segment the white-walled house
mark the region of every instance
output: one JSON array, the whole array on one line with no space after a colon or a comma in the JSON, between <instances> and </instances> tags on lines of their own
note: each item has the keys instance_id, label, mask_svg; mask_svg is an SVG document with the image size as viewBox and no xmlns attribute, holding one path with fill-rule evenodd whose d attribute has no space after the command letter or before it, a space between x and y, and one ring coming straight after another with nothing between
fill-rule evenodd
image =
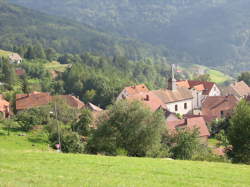
<instances>
[{"instance_id":1,"label":"white-walled house","mask_svg":"<svg viewBox=\"0 0 250 187\"><path fill-rule=\"evenodd\" d=\"M11 53L13 54L9 55L9 62L13 64L15 63L16 64L20 64L22 61L22 59L20 55L16 53Z\"/></svg>"},{"instance_id":2,"label":"white-walled house","mask_svg":"<svg viewBox=\"0 0 250 187\"><path fill-rule=\"evenodd\" d=\"M193 105L194 109L199 109L202 107L202 103L203 103L207 96L221 96L221 92L217 85L215 83L211 82L202 81L190 80L186 80L182 81L178 81L177 84L178 87L182 87L190 89L192 91L193 99Z\"/></svg>"},{"instance_id":3,"label":"white-walled house","mask_svg":"<svg viewBox=\"0 0 250 187\"><path fill-rule=\"evenodd\" d=\"M174 70L172 65L172 76L168 81L168 88L166 89L151 91L157 96L158 96L165 105L165 106L169 112L177 113L183 115L191 113L193 113L193 97L192 93L188 88L182 87L177 86L176 81L174 77Z\"/></svg>"}]
</instances>

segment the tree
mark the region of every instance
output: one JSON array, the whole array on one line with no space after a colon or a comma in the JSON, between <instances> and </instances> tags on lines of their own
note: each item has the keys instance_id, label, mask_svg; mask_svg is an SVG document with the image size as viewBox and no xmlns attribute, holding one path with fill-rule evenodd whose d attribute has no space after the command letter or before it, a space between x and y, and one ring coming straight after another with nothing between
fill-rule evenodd
<instances>
[{"instance_id":1,"label":"tree","mask_svg":"<svg viewBox=\"0 0 250 187\"><path fill-rule=\"evenodd\" d=\"M238 77L238 81L244 81L249 87L250 85L250 72L245 72L241 73L242 74Z\"/></svg>"},{"instance_id":2,"label":"tree","mask_svg":"<svg viewBox=\"0 0 250 187\"><path fill-rule=\"evenodd\" d=\"M239 162L243 163L250 164L250 106L246 101L242 100L238 105L235 112L230 121L230 126L228 130L228 140L230 145L232 145L232 149L229 153L229 155L233 160L233 161L238 163Z\"/></svg>"},{"instance_id":3,"label":"tree","mask_svg":"<svg viewBox=\"0 0 250 187\"><path fill-rule=\"evenodd\" d=\"M72 126L72 130L78 133L79 135L84 136L88 136L90 133L91 129L91 125L93 121L93 117L91 111L87 109L83 109L83 110L78 122L74 123Z\"/></svg>"},{"instance_id":4,"label":"tree","mask_svg":"<svg viewBox=\"0 0 250 187\"><path fill-rule=\"evenodd\" d=\"M198 146L200 145L198 140L199 136L198 137L199 131L196 129L192 130L186 129L178 129L176 133L173 136L173 140L172 140L174 143L171 149L171 151L173 154L173 158L177 159L186 160L190 160L197 150Z\"/></svg>"},{"instance_id":5,"label":"tree","mask_svg":"<svg viewBox=\"0 0 250 187\"><path fill-rule=\"evenodd\" d=\"M138 156L140 157L149 155L149 151L151 154L151 150L159 151L160 147L161 136L164 131L165 125L165 119L162 111L153 112L147 108L141 103L137 101L130 102L124 101L119 101L112 106L108 109L108 113L105 114L97 125L98 129L94 132L93 136L89 140L87 146L87 150L92 153L104 153L108 155L116 155L118 150L122 149L126 151L129 156Z\"/></svg>"},{"instance_id":6,"label":"tree","mask_svg":"<svg viewBox=\"0 0 250 187\"><path fill-rule=\"evenodd\" d=\"M3 63L2 72L4 81L7 85L8 87L8 89L12 89L16 82L16 75L14 66L8 63L9 62L5 62Z\"/></svg>"}]
</instances>

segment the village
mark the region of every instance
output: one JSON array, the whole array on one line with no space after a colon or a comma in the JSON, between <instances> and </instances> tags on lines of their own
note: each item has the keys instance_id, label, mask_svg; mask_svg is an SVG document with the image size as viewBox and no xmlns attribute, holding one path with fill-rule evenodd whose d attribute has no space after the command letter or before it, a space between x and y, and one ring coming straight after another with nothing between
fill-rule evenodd
<instances>
[{"instance_id":1,"label":"village","mask_svg":"<svg viewBox=\"0 0 250 187\"><path fill-rule=\"evenodd\" d=\"M153 112L160 110L164 111L166 126L170 131L174 131L178 129L199 129L199 139L202 144L207 145L210 135L209 128L209 124L217 120L228 118L232 115L234 110L241 99L250 100L250 89L244 81L235 82L222 90L213 82L190 80L176 80L175 77L176 70L172 64L171 76L166 83L166 89L153 90L149 90L145 84L134 85L124 88L118 96L116 100L139 101ZM77 97L73 95L52 95L47 92L35 92L24 94L16 94L15 98L15 102L13 106L1 95L0 100L0 110L4 118L10 118L16 113L38 107L47 105L56 100L63 100L70 107L80 110L86 108L92 112L97 119L100 113L104 113L105 110L91 103L85 103ZM17 54L10 55L10 63L20 64L22 62L22 58ZM16 69L16 74L19 76L23 76L26 72L22 69ZM215 152L220 155L224 155L224 149L220 150L216 150Z\"/></svg>"}]
</instances>

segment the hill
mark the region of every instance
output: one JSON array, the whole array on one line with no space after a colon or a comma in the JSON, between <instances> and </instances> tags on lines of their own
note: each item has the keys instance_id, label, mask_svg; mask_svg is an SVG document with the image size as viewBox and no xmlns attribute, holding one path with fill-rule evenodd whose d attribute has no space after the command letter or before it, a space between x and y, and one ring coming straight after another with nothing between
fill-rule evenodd
<instances>
[{"instance_id":1,"label":"hill","mask_svg":"<svg viewBox=\"0 0 250 187\"><path fill-rule=\"evenodd\" d=\"M190 63L199 64L216 67L229 73L245 70L249 70L250 56L248 52L250 49L250 34L249 30L250 26L250 15L249 11L250 5L248 0L240 0L236 1L232 0L172 0L168 1L156 0L123 0L119 1L113 0L105 0L101 1L95 0L50 0L9 0L9 1L31 8L54 15L73 19L96 28L123 36L134 38L168 49L166 53L169 59L177 58L179 63Z\"/></svg>"},{"instance_id":2,"label":"hill","mask_svg":"<svg viewBox=\"0 0 250 187\"><path fill-rule=\"evenodd\" d=\"M1 186L11 186L15 187L28 186L116 186L202 186L240 186L242 187L250 185L249 177L250 173L250 167L245 165L240 165L221 163L195 162L189 161L177 161L165 159L137 158L121 157L109 157L89 155L71 154L59 154L47 147L46 134L43 134L39 131L34 131L24 136L17 136L21 134L17 132L11 132L11 136L6 136L5 130L0 130L0 178Z\"/></svg>"},{"instance_id":3,"label":"hill","mask_svg":"<svg viewBox=\"0 0 250 187\"><path fill-rule=\"evenodd\" d=\"M153 56L155 53L160 54L149 45L131 39L112 36L112 34L106 34L83 24L77 23L69 19L56 18L55 16L49 16L45 14L15 5L9 4L8 2L1 0L0 3L0 48L5 50L14 51L15 47L25 45L25 46L34 45L38 43L47 48L52 48L57 50L57 52L64 53L68 52L71 53L77 53L90 52L102 55L112 56L118 54L126 56L132 59L138 58L142 56Z\"/></svg>"}]
</instances>

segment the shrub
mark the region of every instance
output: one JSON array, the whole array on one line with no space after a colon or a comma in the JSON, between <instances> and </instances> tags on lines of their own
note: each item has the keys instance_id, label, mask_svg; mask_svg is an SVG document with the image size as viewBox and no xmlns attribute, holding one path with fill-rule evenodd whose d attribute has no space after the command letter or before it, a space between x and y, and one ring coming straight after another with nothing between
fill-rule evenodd
<instances>
[{"instance_id":1,"label":"shrub","mask_svg":"<svg viewBox=\"0 0 250 187\"><path fill-rule=\"evenodd\" d=\"M93 121L93 119L91 111L87 109L85 109L83 110L78 122L74 123L73 122L72 129L72 130L76 132L80 135L84 136L88 136L90 134L91 130L91 124Z\"/></svg>"},{"instance_id":2,"label":"shrub","mask_svg":"<svg viewBox=\"0 0 250 187\"><path fill-rule=\"evenodd\" d=\"M84 151L84 145L82 141L81 142L81 137L76 132L72 132L71 129L70 129L61 122L60 121L52 120L48 123L47 129L49 133L49 138L51 146L55 148L55 145L59 143L60 142L58 140L60 135L61 145L61 150L66 153L83 153Z\"/></svg>"},{"instance_id":3,"label":"shrub","mask_svg":"<svg viewBox=\"0 0 250 187\"><path fill-rule=\"evenodd\" d=\"M178 129L177 131L173 136L172 142L174 142L170 150L172 152L174 160L175 159L188 160L192 159L192 157L195 153L197 149L200 144L198 139L198 135L199 133L197 129L191 131L191 130L182 129Z\"/></svg>"},{"instance_id":4,"label":"shrub","mask_svg":"<svg viewBox=\"0 0 250 187\"><path fill-rule=\"evenodd\" d=\"M250 106L247 102L243 100L238 105L234 114L231 119L230 124L230 126L228 130L227 137L230 145L232 145L232 149L230 150L228 155L233 159L233 162L250 164Z\"/></svg>"},{"instance_id":5,"label":"shrub","mask_svg":"<svg viewBox=\"0 0 250 187\"><path fill-rule=\"evenodd\" d=\"M109 108L108 112L100 121L98 125L98 129L94 133L92 137L90 137L87 146L87 150L92 153L103 153L109 155L117 155L117 149L119 148L123 149L127 151L129 156L146 156L149 151L153 149L157 151L161 148L160 144L162 132L164 132L165 124L164 114L160 111L154 113L150 109L146 108L143 104L137 101L130 102L124 101L119 101Z\"/></svg>"}]
</instances>

